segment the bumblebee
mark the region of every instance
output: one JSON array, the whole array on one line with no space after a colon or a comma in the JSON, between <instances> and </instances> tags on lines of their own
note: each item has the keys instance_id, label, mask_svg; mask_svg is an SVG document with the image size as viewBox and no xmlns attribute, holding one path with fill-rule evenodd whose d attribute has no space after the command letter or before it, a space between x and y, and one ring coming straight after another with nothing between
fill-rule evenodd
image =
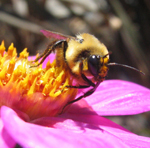
<instances>
[{"instance_id":1,"label":"bumblebee","mask_svg":"<svg viewBox=\"0 0 150 148\"><path fill-rule=\"evenodd\" d=\"M40 31L48 38L50 39L54 38L54 41L50 43L48 47L40 56L36 58L34 62L36 62L40 59L41 59L40 63L37 66L43 63L47 56L53 52L56 52L56 62L57 66L63 66L67 71L68 69L70 73L76 81L78 83L74 86L67 86L65 87L76 88L87 88L91 87L92 88L79 97L72 101L68 102L67 106L68 105L77 101L92 94L103 80L104 80L106 75L108 71L108 67L116 65L126 67L137 71L142 73L142 72L130 66L116 63L108 63L109 61L109 57L110 53L107 49L105 45L99 41L96 37L90 34L86 33L80 34L75 37L65 35L45 30Z\"/></svg>"}]
</instances>

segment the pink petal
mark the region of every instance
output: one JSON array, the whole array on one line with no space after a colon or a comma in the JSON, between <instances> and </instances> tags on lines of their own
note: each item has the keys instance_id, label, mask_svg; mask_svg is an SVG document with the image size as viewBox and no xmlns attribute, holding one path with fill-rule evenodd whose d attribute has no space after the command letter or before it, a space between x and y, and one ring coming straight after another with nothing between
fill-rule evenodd
<instances>
[{"instance_id":1,"label":"pink petal","mask_svg":"<svg viewBox=\"0 0 150 148\"><path fill-rule=\"evenodd\" d=\"M0 147L3 148L13 148L14 147L16 143L8 133L5 129L4 127L3 129L3 123L1 119L0 120Z\"/></svg>"},{"instance_id":2,"label":"pink petal","mask_svg":"<svg viewBox=\"0 0 150 148\"><path fill-rule=\"evenodd\" d=\"M109 120L105 118L101 117L97 115L91 115L75 114L71 114L67 113L67 114L62 115L62 117L83 123L87 123L88 124L93 125L100 128L104 131L110 133L108 134L114 135L114 136L119 138L120 139L126 144L132 148L149 148L150 144L150 138L142 136L139 136L130 132L124 128Z\"/></svg>"},{"instance_id":3,"label":"pink petal","mask_svg":"<svg viewBox=\"0 0 150 148\"><path fill-rule=\"evenodd\" d=\"M86 102L87 100L88 107L91 106L91 107L94 111L100 115L129 115L141 113L145 112L150 110L150 89L144 87L134 83L121 80L107 80L103 82L102 82L95 92L90 96L85 98Z\"/></svg>"},{"instance_id":4,"label":"pink petal","mask_svg":"<svg viewBox=\"0 0 150 148\"><path fill-rule=\"evenodd\" d=\"M95 148L103 148L108 147L106 148L111 148L122 147L120 148L128 147L123 141L109 133L96 126L79 122L76 122L72 120L67 120L59 118L56 118L56 125L53 126L53 128L40 126L33 124L25 122L19 118L13 110L7 107L3 106L1 110L2 119L4 123L5 127L11 136L15 139L17 143L24 147L42 147L47 148L51 147L55 148L59 147L64 148L69 147L76 148L76 147L81 148L85 147L88 148L94 147ZM50 119L55 121L54 117Z\"/></svg>"}]
</instances>

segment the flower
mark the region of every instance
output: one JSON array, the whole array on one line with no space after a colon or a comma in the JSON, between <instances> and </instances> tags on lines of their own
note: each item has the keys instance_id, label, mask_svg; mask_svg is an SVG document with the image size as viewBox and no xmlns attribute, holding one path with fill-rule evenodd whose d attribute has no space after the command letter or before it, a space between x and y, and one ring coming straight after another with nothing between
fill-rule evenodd
<instances>
[{"instance_id":1,"label":"flower","mask_svg":"<svg viewBox=\"0 0 150 148\"><path fill-rule=\"evenodd\" d=\"M146 88L136 84L130 82L119 80L108 80L101 83L94 94L79 101L71 105L69 109L65 112L59 115L57 113L53 114L51 109L49 115L45 114L42 116L37 110L37 108L29 106L31 110L32 114L26 110L22 110L18 111L17 105L14 112L14 105L10 104L12 96L9 96L3 93L2 91L11 90L13 86L12 86L5 90L1 85L0 93L3 94L3 99L8 98L2 103L6 103L1 108L1 118L0 123L1 131L0 144L2 148L14 147L17 143L23 147L27 147L31 148L36 147L54 147L66 147L92 147L97 148L102 147L122 147L120 148L129 147L137 147L148 148L150 144L150 138L145 137L136 135L127 130L111 121L101 116L102 115L131 115L140 113L145 112L150 110L150 90ZM27 97L32 106L32 101L38 98L37 95L32 95L32 97ZM15 104L19 93L14 92L15 89L13 87L13 93L15 100ZM76 90L65 90L69 93L73 91L73 97L75 96ZM54 105L60 109L59 103L54 101L52 105ZM26 69L30 70L27 62ZM60 100L63 106L63 102L61 99L61 95ZM49 108L54 107L49 104ZM68 96L64 94L65 97L70 98ZM30 120L25 116L29 116ZM8 94L12 91L7 91ZM38 117L38 112L41 115ZM33 94L38 92L36 90ZM59 85L63 85L60 82Z\"/></svg>"}]
</instances>

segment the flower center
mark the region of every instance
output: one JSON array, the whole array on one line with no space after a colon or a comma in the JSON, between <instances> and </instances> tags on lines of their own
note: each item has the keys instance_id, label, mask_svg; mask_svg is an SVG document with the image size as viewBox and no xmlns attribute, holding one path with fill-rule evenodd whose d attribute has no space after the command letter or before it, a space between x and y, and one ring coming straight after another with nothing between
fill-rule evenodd
<instances>
[{"instance_id":1,"label":"flower center","mask_svg":"<svg viewBox=\"0 0 150 148\"><path fill-rule=\"evenodd\" d=\"M61 111L64 105L68 102L74 99L77 93L76 89L64 87L72 84L72 79L69 72L61 67L57 67L55 59L52 63L48 62L46 68L42 68L42 65L33 67L31 69L31 65L37 64L30 61L28 61L28 53L26 47L20 54L18 58L16 49L13 45L13 43L10 45L7 52L5 50L4 41L0 46L0 94L1 92L0 99L0 106L5 105L17 110L24 112L29 115L30 119L33 119L45 116L54 116L58 115Z\"/></svg>"}]
</instances>

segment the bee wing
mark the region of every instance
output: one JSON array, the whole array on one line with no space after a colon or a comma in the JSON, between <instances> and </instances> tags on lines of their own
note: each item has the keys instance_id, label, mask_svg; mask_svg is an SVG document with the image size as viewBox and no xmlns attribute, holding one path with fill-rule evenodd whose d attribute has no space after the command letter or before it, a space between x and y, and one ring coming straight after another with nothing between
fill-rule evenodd
<instances>
[{"instance_id":1,"label":"bee wing","mask_svg":"<svg viewBox=\"0 0 150 148\"><path fill-rule=\"evenodd\" d=\"M58 40L63 40L61 39L66 40L68 38L74 38L74 37L66 35L61 34L59 33L46 30L41 30L41 31L47 38L52 39L52 38Z\"/></svg>"}]
</instances>

